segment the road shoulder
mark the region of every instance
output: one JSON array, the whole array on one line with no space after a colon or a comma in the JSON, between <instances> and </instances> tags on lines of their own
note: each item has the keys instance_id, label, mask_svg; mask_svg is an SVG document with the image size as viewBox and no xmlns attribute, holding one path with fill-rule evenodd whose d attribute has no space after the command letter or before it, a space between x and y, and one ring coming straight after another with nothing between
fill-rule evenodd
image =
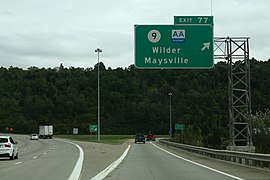
<instances>
[{"instance_id":1,"label":"road shoulder","mask_svg":"<svg viewBox=\"0 0 270 180\"><path fill-rule=\"evenodd\" d=\"M206 166L226 173L243 178L243 179L258 180L256 179L265 180L269 180L270 175L270 171L268 170L257 169L257 168L237 164L227 161L226 161L210 158L206 156L201 155L192 153L178 148L169 146L159 142L155 143L155 144L164 149L172 153L192 161Z\"/></svg>"}]
</instances>

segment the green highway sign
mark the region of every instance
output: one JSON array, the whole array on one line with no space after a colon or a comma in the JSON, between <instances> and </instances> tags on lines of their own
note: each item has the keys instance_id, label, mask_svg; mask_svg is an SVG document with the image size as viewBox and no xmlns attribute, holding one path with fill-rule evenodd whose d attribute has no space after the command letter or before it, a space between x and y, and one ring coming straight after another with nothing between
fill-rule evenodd
<instances>
[{"instance_id":1,"label":"green highway sign","mask_svg":"<svg viewBox=\"0 0 270 180\"><path fill-rule=\"evenodd\" d=\"M175 130L185 130L185 124L175 124Z\"/></svg>"},{"instance_id":2,"label":"green highway sign","mask_svg":"<svg viewBox=\"0 0 270 180\"><path fill-rule=\"evenodd\" d=\"M89 125L89 131L90 133L97 132L97 125Z\"/></svg>"},{"instance_id":3,"label":"green highway sign","mask_svg":"<svg viewBox=\"0 0 270 180\"><path fill-rule=\"evenodd\" d=\"M139 68L152 69L164 68L193 69L197 68L201 69L206 68L212 68L214 64L213 41L213 26L210 24L205 24L203 25L135 25L135 66Z\"/></svg>"},{"instance_id":4,"label":"green highway sign","mask_svg":"<svg viewBox=\"0 0 270 180\"><path fill-rule=\"evenodd\" d=\"M174 25L181 25L185 24L186 25L212 25L213 27L213 16L174 16Z\"/></svg>"}]
</instances>

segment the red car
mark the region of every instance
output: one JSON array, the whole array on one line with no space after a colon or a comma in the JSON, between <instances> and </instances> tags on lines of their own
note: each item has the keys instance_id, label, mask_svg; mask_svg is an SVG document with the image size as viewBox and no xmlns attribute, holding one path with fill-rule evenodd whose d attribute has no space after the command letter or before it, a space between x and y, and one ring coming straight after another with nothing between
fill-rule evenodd
<instances>
[{"instance_id":1,"label":"red car","mask_svg":"<svg viewBox=\"0 0 270 180\"><path fill-rule=\"evenodd\" d=\"M156 136L152 134L148 134L146 137L146 141L155 141L156 137Z\"/></svg>"}]
</instances>

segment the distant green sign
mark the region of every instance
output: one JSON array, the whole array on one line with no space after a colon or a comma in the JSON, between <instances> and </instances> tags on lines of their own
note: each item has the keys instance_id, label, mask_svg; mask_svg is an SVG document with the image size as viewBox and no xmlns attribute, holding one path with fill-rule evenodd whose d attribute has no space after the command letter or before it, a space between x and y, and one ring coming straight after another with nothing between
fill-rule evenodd
<instances>
[{"instance_id":1,"label":"distant green sign","mask_svg":"<svg viewBox=\"0 0 270 180\"><path fill-rule=\"evenodd\" d=\"M97 125L89 125L89 132L92 133L97 132Z\"/></svg>"},{"instance_id":2,"label":"distant green sign","mask_svg":"<svg viewBox=\"0 0 270 180\"><path fill-rule=\"evenodd\" d=\"M185 124L175 124L175 130L185 130Z\"/></svg>"}]
</instances>

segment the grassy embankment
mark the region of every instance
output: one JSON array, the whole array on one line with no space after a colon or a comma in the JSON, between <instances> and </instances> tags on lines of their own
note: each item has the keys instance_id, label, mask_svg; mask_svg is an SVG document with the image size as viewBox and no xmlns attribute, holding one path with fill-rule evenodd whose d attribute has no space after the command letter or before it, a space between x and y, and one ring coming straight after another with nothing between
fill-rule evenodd
<instances>
[{"instance_id":1,"label":"grassy embankment","mask_svg":"<svg viewBox=\"0 0 270 180\"><path fill-rule=\"evenodd\" d=\"M92 142L96 142L110 144L121 144L130 139L133 139L134 137L134 135L102 135L100 136L100 140L99 142L96 135L56 135L53 137L68 139L80 141Z\"/></svg>"},{"instance_id":2,"label":"grassy embankment","mask_svg":"<svg viewBox=\"0 0 270 180\"><path fill-rule=\"evenodd\" d=\"M134 139L135 135L101 135L100 137L100 141L98 141L97 136L98 135L56 135L53 137L68 139L80 141L93 142L103 143L110 144L121 144L130 139ZM165 135L157 135L158 138L166 138L169 136Z\"/></svg>"}]
</instances>

